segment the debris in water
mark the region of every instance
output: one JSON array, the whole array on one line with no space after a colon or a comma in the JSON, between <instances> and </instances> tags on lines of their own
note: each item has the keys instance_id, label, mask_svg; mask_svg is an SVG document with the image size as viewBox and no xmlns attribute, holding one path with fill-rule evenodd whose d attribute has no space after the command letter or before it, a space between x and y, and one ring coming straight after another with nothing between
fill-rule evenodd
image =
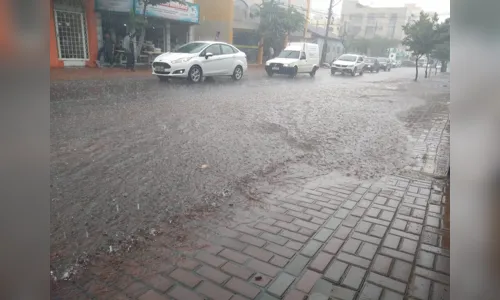
<instances>
[{"instance_id":1,"label":"debris in water","mask_svg":"<svg viewBox=\"0 0 500 300\"><path fill-rule=\"evenodd\" d=\"M116 207L116 211L119 212L119 205L117 203Z\"/></svg>"},{"instance_id":2,"label":"debris in water","mask_svg":"<svg viewBox=\"0 0 500 300\"><path fill-rule=\"evenodd\" d=\"M255 276L255 280L258 281L262 280L262 276Z\"/></svg>"},{"instance_id":3,"label":"debris in water","mask_svg":"<svg viewBox=\"0 0 500 300\"><path fill-rule=\"evenodd\" d=\"M224 190L223 188L222 194L225 198L226 197L230 195L230 191L229 190L225 188Z\"/></svg>"},{"instance_id":4,"label":"debris in water","mask_svg":"<svg viewBox=\"0 0 500 300\"><path fill-rule=\"evenodd\" d=\"M124 198L128 197L128 193L123 193L123 195L122 193L123 197L126 197Z\"/></svg>"},{"instance_id":5,"label":"debris in water","mask_svg":"<svg viewBox=\"0 0 500 300\"><path fill-rule=\"evenodd\" d=\"M113 252L113 248L110 244L109 249L109 253L112 253Z\"/></svg>"},{"instance_id":6,"label":"debris in water","mask_svg":"<svg viewBox=\"0 0 500 300\"><path fill-rule=\"evenodd\" d=\"M229 205L231 208L234 204L233 203L229 203Z\"/></svg>"},{"instance_id":7,"label":"debris in water","mask_svg":"<svg viewBox=\"0 0 500 300\"><path fill-rule=\"evenodd\" d=\"M209 165L208 164L204 164L200 166L201 169L205 169L209 167Z\"/></svg>"},{"instance_id":8,"label":"debris in water","mask_svg":"<svg viewBox=\"0 0 500 300\"><path fill-rule=\"evenodd\" d=\"M140 210L140 205L141 204L137 203L137 210Z\"/></svg>"},{"instance_id":9,"label":"debris in water","mask_svg":"<svg viewBox=\"0 0 500 300\"><path fill-rule=\"evenodd\" d=\"M152 228L149 233L150 233L151 236L155 236L159 233L155 230L157 229Z\"/></svg>"}]
</instances>

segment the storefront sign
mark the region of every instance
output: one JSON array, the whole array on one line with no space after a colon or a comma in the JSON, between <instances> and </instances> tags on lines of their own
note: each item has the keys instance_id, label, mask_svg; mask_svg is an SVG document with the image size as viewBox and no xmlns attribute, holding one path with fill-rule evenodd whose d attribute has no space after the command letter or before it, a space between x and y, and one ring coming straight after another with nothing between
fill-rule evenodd
<instances>
[{"instance_id":1,"label":"storefront sign","mask_svg":"<svg viewBox=\"0 0 500 300\"><path fill-rule=\"evenodd\" d=\"M146 12L147 16L167 19L185 22L195 23L199 23L199 5L187 2L183 3L177 2L168 2L163 4L159 4L155 6L148 5ZM142 14L144 4L142 0L136 0L136 5L135 9L137 14Z\"/></svg>"},{"instance_id":2,"label":"storefront sign","mask_svg":"<svg viewBox=\"0 0 500 300\"><path fill-rule=\"evenodd\" d=\"M129 13L133 6L133 1L135 0L95 0L95 10L103 11L124 12L125 12Z\"/></svg>"}]
</instances>

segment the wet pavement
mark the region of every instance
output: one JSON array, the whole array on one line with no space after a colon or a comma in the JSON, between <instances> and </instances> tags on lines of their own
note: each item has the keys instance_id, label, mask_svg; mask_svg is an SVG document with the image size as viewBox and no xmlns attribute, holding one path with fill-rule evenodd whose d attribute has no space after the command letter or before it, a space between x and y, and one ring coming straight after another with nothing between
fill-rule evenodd
<instances>
[{"instance_id":1,"label":"wet pavement","mask_svg":"<svg viewBox=\"0 0 500 300\"><path fill-rule=\"evenodd\" d=\"M61 298L137 299L203 299L276 299L315 293L345 299L375 299L404 295L426 300L440 291L446 294L448 251L442 248L448 234L442 220L447 197L443 197L443 171L448 163L449 124L448 119L449 77L442 75L417 83L411 81L413 70L404 68L360 77L332 76L322 69L315 78L301 76L292 80L284 77L266 78L259 70L253 70L240 82L217 80L193 86L183 82L161 83L155 78L124 78L54 82L51 86L51 229L52 264L56 278L71 277L70 281L58 281L56 292ZM384 272L377 269L379 259L387 265ZM286 271L298 263L302 268Z\"/></svg>"}]
</instances>

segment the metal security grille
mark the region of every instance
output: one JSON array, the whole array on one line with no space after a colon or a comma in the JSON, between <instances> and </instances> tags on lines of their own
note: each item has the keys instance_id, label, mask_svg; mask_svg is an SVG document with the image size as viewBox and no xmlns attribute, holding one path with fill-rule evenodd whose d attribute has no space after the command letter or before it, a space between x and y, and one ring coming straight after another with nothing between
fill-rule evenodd
<instances>
[{"instance_id":1,"label":"metal security grille","mask_svg":"<svg viewBox=\"0 0 500 300\"><path fill-rule=\"evenodd\" d=\"M89 58L87 32L86 20L83 5L81 0L56 0L54 3L55 22L59 54L59 58L65 60L86 60Z\"/></svg>"}]
</instances>

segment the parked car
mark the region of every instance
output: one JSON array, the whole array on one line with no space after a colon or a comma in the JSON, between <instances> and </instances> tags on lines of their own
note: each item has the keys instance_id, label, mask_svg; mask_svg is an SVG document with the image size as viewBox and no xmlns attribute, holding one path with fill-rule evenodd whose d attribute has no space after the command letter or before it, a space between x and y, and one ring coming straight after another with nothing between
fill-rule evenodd
<instances>
[{"instance_id":1,"label":"parked car","mask_svg":"<svg viewBox=\"0 0 500 300\"><path fill-rule=\"evenodd\" d=\"M365 71L370 72L379 72L380 66L378 61L377 58L373 57L366 57L368 58L364 59L365 65Z\"/></svg>"},{"instance_id":2,"label":"parked car","mask_svg":"<svg viewBox=\"0 0 500 300\"><path fill-rule=\"evenodd\" d=\"M300 73L308 73L311 77L315 76L316 72L319 68L319 47L317 44L309 43L289 43L287 47L276 57L266 62L265 69L269 77L275 74L285 74L294 77Z\"/></svg>"},{"instance_id":3,"label":"parked car","mask_svg":"<svg viewBox=\"0 0 500 300\"><path fill-rule=\"evenodd\" d=\"M397 68L397 64L396 60L391 58L390 61L391 65L391 68Z\"/></svg>"},{"instance_id":4,"label":"parked car","mask_svg":"<svg viewBox=\"0 0 500 300\"><path fill-rule=\"evenodd\" d=\"M230 76L235 80L240 80L248 68L246 54L232 45L226 43L213 41L198 41L185 44L174 50L158 56L154 61L152 65L152 74L157 76L161 81L165 81L171 78L185 78L194 83L200 82L204 77L221 76Z\"/></svg>"},{"instance_id":5,"label":"parked car","mask_svg":"<svg viewBox=\"0 0 500 300\"><path fill-rule=\"evenodd\" d=\"M380 69L384 70L385 71L390 71L391 69L391 64L389 58L380 57L376 59L378 60L380 65Z\"/></svg>"},{"instance_id":6,"label":"parked car","mask_svg":"<svg viewBox=\"0 0 500 300\"><path fill-rule=\"evenodd\" d=\"M354 54L343 54L333 62L331 69L331 74L334 76L336 72L340 72L342 74L348 73L354 76L358 73L359 75L363 75L365 63L362 55Z\"/></svg>"}]
</instances>

